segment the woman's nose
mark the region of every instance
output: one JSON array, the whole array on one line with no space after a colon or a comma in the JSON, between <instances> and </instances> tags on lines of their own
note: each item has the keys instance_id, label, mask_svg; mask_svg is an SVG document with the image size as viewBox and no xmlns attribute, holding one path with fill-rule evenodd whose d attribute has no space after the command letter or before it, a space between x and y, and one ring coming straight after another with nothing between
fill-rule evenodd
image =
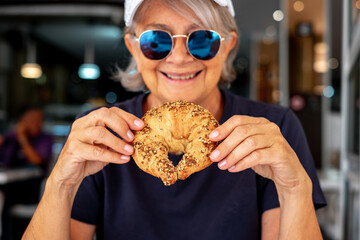
<instances>
[{"instance_id":1,"label":"woman's nose","mask_svg":"<svg viewBox=\"0 0 360 240\"><path fill-rule=\"evenodd\" d=\"M178 64L186 62L187 62L195 60L193 58L188 51L186 44L187 44L186 37L180 36L182 37L175 37L173 38L174 42L174 45L172 50L170 54L166 59L166 61Z\"/></svg>"}]
</instances>

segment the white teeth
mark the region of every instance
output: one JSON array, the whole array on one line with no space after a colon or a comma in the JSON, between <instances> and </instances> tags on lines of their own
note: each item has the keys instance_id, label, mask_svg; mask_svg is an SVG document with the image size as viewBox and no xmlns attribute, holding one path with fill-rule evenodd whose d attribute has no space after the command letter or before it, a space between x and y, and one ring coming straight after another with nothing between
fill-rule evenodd
<instances>
[{"instance_id":1,"label":"white teeth","mask_svg":"<svg viewBox=\"0 0 360 240\"><path fill-rule=\"evenodd\" d=\"M166 74L168 78L176 80L187 80L195 77L196 74L186 75L177 76L173 75Z\"/></svg>"}]
</instances>

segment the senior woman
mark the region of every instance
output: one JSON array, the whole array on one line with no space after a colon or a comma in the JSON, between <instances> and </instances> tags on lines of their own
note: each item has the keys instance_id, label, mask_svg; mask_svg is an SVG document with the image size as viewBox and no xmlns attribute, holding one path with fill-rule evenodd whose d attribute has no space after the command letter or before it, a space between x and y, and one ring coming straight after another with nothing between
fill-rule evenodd
<instances>
[{"instance_id":1,"label":"senior woman","mask_svg":"<svg viewBox=\"0 0 360 240\"><path fill-rule=\"evenodd\" d=\"M127 71L120 73L124 87L131 89L146 89L150 91L125 102L91 111L76 120L55 166L47 182L43 197L35 214L24 235L24 239L91 239L96 233L97 239L322 239L314 208L327 204L322 194L302 128L292 112L279 106L265 104L244 99L218 87L222 84L228 85L235 77L231 66L236 52L238 33L234 18L234 10L230 0L125 0L125 20L127 27L125 37L125 42L134 59ZM212 141L220 143L210 156L214 164L182 181L177 181L173 186L164 186L160 180L140 170L131 158L133 151L132 142L134 138L133 131L142 129L145 125L140 119L144 112L171 100L184 100L198 104L209 110L221 124L208 136ZM179 161L179 155L169 154L172 161Z\"/></svg>"}]
</instances>

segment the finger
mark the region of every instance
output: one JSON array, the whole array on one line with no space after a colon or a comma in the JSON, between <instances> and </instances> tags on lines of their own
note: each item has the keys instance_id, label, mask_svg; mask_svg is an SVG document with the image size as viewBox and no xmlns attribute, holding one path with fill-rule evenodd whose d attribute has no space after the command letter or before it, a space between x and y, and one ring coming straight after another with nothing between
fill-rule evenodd
<instances>
[{"instance_id":1,"label":"finger","mask_svg":"<svg viewBox=\"0 0 360 240\"><path fill-rule=\"evenodd\" d=\"M257 151L258 150L269 148L271 145L271 141L267 140L264 136L265 135L255 135L247 138L239 145L223 160L218 164L219 168L223 170L230 168L238 162L245 158L253 152Z\"/></svg>"},{"instance_id":2,"label":"finger","mask_svg":"<svg viewBox=\"0 0 360 240\"><path fill-rule=\"evenodd\" d=\"M129 142L133 140L133 134L130 128L137 129L141 129L142 121L133 115L126 112L118 108L112 107L114 108L106 108L104 107L94 111L80 119L79 119L73 124L74 128L81 128L95 126L101 126L110 128L112 130L125 140ZM133 122L131 124L129 127L129 122Z\"/></svg>"},{"instance_id":3,"label":"finger","mask_svg":"<svg viewBox=\"0 0 360 240\"><path fill-rule=\"evenodd\" d=\"M118 137L116 136L107 129L104 127L98 126L94 126L96 127L85 128L87 129L83 131L78 133L78 139L83 142L90 144L97 145L103 145L112 149L117 152L127 155L131 155L132 154L134 150L132 146L123 141Z\"/></svg>"},{"instance_id":4,"label":"finger","mask_svg":"<svg viewBox=\"0 0 360 240\"><path fill-rule=\"evenodd\" d=\"M75 152L81 159L89 161L99 161L107 163L127 163L130 159L129 155L124 155L114 151L102 145L94 145L82 143L80 149L82 150L80 151Z\"/></svg>"},{"instance_id":5,"label":"finger","mask_svg":"<svg viewBox=\"0 0 360 240\"><path fill-rule=\"evenodd\" d=\"M261 117L253 117L242 115L237 115L235 116L234 116L229 119L224 123L211 132L209 136L210 140L215 141L220 141L230 135L234 128L241 126L252 124L264 124L270 122L266 119Z\"/></svg>"},{"instance_id":6,"label":"finger","mask_svg":"<svg viewBox=\"0 0 360 240\"><path fill-rule=\"evenodd\" d=\"M129 142L133 141L134 137L132 130L141 130L144 126L145 125L143 121L132 114L129 113L121 109L116 107L109 108L111 109L109 110L113 112L120 117L119 123L117 123L113 121L110 123L114 123L114 126L113 124L109 125L109 127L118 133L121 137Z\"/></svg>"},{"instance_id":7,"label":"finger","mask_svg":"<svg viewBox=\"0 0 360 240\"><path fill-rule=\"evenodd\" d=\"M228 171L231 172L238 172L251 168L255 168L253 167L264 165L262 166L269 164L267 161L267 159L272 159L269 157L265 157L269 155L268 149L264 148L266 149L259 149L250 153L250 154L245 157L239 161L235 164L228 168Z\"/></svg>"},{"instance_id":8,"label":"finger","mask_svg":"<svg viewBox=\"0 0 360 240\"><path fill-rule=\"evenodd\" d=\"M266 124L256 124L258 125L250 124L240 126L236 126L233 130L218 146L210 155L210 159L213 161L219 161L224 158L246 139L252 136L257 135L262 135L264 139L260 139L258 138L255 140L260 141L264 141L268 140L268 139L264 137L268 127L266 122ZM248 139L248 141L252 141L254 139Z\"/></svg>"},{"instance_id":9,"label":"finger","mask_svg":"<svg viewBox=\"0 0 360 240\"><path fill-rule=\"evenodd\" d=\"M144 126L145 125L143 121L132 114L129 113L121 109L116 107L109 108L111 112L112 110L119 118L119 122L114 121L110 121L109 127L120 135L123 139L128 141L129 142L133 141L134 137L132 130L141 130Z\"/></svg>"},{"instance_id":10,"label":"finger","mask_svg":"<svg viewBox=\"0 0 360 240\"><path fill-rule=\"evenodd\" d=\"M113 107L109 109L113 111L124 119L132 130L141 130L144 126L144 122L139 118L132 114L125 111L121 109L116 107Z\"/></svg>"}]
</instances>

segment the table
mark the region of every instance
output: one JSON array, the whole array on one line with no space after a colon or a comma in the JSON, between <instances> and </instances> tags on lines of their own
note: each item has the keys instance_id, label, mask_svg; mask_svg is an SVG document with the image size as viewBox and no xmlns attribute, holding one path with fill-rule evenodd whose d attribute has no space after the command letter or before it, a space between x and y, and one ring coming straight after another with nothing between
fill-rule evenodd
<instances>
[{"instance_id":1,"label":"table","mask_svg":"<svg viewBox=\"0 0 360 240\"><path fill-rule=\"evenodd\" d=\"M0 185L4 185L13 182L18 181L27 180L35 178L40 177L43 175L43 170L39 168L33 167L29 168L12 168L8 169L4 168L0 168Z\"/></svg>"},{"instance_id":2,"label":"table","mask_svg":"<svg viewBox=\"0 0 360 240\"><path fill-rule=\"evenodd\" d=\"M20 181L28 180L36 178L43 176L43 170L39 168L35 167L31 167L26 168L0 168L0 186L8 184L13 182ZM0 189L0 239L2 234L2 228L1 230L2 224L1 222L2 210L5 198L4 194L3 194Z\"/></svg>"}]
</instances>

